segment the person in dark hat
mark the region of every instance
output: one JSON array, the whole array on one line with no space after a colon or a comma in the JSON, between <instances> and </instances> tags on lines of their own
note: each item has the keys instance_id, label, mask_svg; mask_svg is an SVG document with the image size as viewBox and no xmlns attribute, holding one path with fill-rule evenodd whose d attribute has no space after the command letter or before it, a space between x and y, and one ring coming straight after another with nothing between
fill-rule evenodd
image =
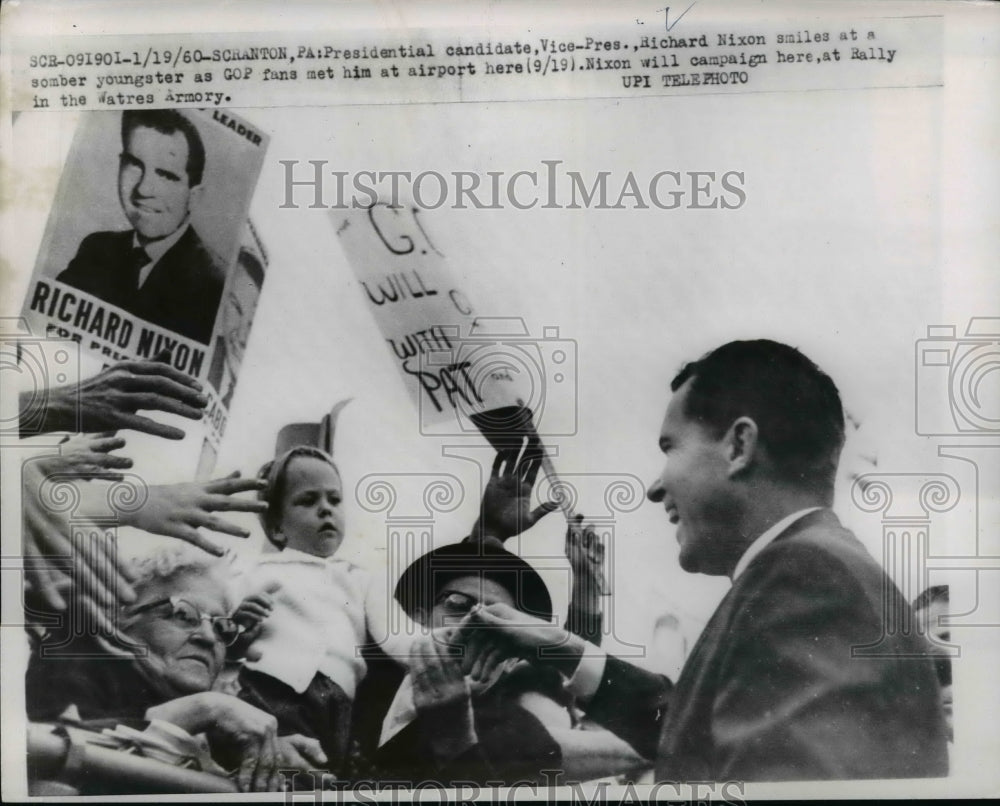
<instances>
[{"instance_id":1,"label":"person in dark hat","mask_svg":"<svg viewBox=\"0 0 1000 806\"><path fill-rule=\"evenodd\" d=\"M427 779L446 781L541 781L541 771L558 769L563 761L560 746L546 727L546 722L571 727L570 704L558 675L520 661L497 666L489 678L479 676L483 662L475 660L475 653L456 640L460 624L472 609L500 602L546 620L552 617L552 602L544 582L530 564L493 542L467 542L440 547L419 558L402 574L394 594L407 614L431 631L418 638L411 655L411 670L401 683L383 721L375 764L378 776L415 783Z\"/></svg>"},{"instance_id":2,"label":"person in dark hat","mask_svg":"<svg viewBox=\"0 0 1000 806\"><path fill-rule=\"evenodd\" d=\"M463 630L469 616L480 608L501 604L547 622L553 618L552 601L544 581L530 563L505 549L495 534L480 533L477 538L441 547L418 558L400 577L394 594L405 613L430 631L418 637L410 656L410 670L399 685L380 728L379 746L375 756L375 777L415 783L429 779L443 782L550 782L556 774L571 780L587 780L640 767L647 763L624 742L605 730L577 730L576 712L561 675L552 668L514 659L498 662L497 651L480 633ZM498 489L495 473L484 499L488 504L480 523L488 532L497 520L488 516ZM520 489L511 489L508 510L520 508ZM579 524L569 527L578 539Z\"/></svg>"},{"instance_id":3,"label":"person in dark hat","mask_svg":"<svg viewBox=\"0 0 1000 806\"><path fill-rule=\"evenodd\" d=\"M513 443L494 446L498 453L480 505L480 515L469 536L459 543L440 547L415 560L398 579L394 597L408 617L425 628L409 657L409 673L375 647L366 648L367 673L355 700L350 777L399 781L550 782L556 770L570 780L590 780L648 764L624 742L606 730L579 730L574 706L559 673L527 662L505 662L481 633L465 636L463 624L479 608L499 603L549 623L554 618L552 600L545 582L529 562L503 548L503 542L529 529L559 505L550 501L532 509L530 502L539 463L537 453ZM566 534L566 554L574 577L565 628L594 641L600 641L599 583L604 552L600 537L573 517Z\"/></svg>"}]
</instances>

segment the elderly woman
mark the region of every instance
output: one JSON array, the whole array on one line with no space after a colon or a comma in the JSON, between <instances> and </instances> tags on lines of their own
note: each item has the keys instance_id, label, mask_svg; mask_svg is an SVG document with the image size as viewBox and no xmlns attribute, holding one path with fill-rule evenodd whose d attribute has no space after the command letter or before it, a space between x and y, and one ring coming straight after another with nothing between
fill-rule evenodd
<instances>
[{"instance_id":1,"label":"elderly woman","mask_svg":"<svg viewBox=\"0 0 1000 806\"><path fill-rule=\"evenodd\" d=\"M137 562L129 571L136 599L117 608L118 638L113 642L67 617L64 629L48 634L30 660L26 682L28 718L34 721L54 721L73 706L79 719L142 727L155 719L191 734L205 734L213 756L224 768L234 768L234 778L241 791L276 790L281 784L277 769L291 767L308 768L325 761L316 742L296 736L278 738L276 718L230 695L211 691L225 662L226 648L240 635L240 628L230 616L236 605L228 560L217 559L186 545L167 548Z\"/></svg>"}]
</instances>

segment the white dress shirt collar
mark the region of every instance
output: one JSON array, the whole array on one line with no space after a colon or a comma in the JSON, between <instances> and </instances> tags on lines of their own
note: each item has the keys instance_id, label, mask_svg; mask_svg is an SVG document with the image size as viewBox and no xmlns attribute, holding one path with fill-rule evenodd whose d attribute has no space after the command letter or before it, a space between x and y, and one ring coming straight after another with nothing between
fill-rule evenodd
<instances>
[{"instance_id":1,"label":"white dress shirt collar","mask_svg":"<svg viewBox=\"0 0 1000 806\"><path fill-rule=\"evenodd\" d=\"M138 286L141 288L148 278L153 268L166 252L176 244L190 227L190 220L186 219L179 228L169 235L149 243L143 246L139 243L137 234L133 231L132 248L142 246L149 258L149 262L140 269Z\"/></svg>"},{"instance_id":2,"label":"white dress shirt collar","mask_svg":"<svg viewBox=\"0 0 1000 806\"><path fill-rule=\"evenodd\" d=\"M823 507L811 507L796 511L775 523L749 545L739 560L732 574L732 582L736 580L745 570L753 559L790 526L803 517Z\"/></svg>"}]
</instances>

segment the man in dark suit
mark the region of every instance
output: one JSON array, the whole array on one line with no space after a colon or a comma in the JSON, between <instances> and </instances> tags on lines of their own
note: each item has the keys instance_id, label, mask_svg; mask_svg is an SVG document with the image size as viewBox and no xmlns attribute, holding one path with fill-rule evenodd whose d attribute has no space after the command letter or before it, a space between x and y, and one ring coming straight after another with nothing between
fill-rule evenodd
<instances>
[{"instance_id":1,"label":"man in dark suit","mask_svg":"<svg viewBox=\"0 0 1000 806\"><path fill-rule=\"evenodd\" d=\"M207 345L221 297L225 273L220 259L210 251L190 224L190 209L201 198L205 153L201 138L191 121L176 110L129 110L122 113L122 145L118 176L118 193L121 207L133 230L92 233L83 239L74 258L56 279L98 297L146 321Z\"/></svg>"},{"instance_id":2,"label":"man in dark suit","mask_svg":"<svg viewBox=\"0 0 1000 806\"><path fill-rule=\"evenodd\" d=\"M656 763L657 780L736 780L765 781L942 776L947 773L946 733L929 646L917 632L895 632L887 622L886 613L904 614L909 606L888 576L830 510L845 423L838 391L831 379L796 349L764 340L729 343L685 367L677 377L658 441L666 459L662 474L648 489L649 500L663 504L680 545L680 564L686 571L729 576L733 583L691 652L676 684L602 653L552 625L532 622L496 604L470 614L467 629L485 626L519 653L543 660L559 645L561 656L553 660L585 704L588 717L611 729Z\"/></svg>"}]
</instances>

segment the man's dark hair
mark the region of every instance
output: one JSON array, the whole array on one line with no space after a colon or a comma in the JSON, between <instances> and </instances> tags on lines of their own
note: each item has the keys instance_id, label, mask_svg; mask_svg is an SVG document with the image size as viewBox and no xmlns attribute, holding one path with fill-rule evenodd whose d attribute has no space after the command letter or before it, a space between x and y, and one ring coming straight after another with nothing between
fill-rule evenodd
<instances>
[{"instance_id":1,"label":"man's dark hair","mask_svg":"<svg viewBox=\"0 0 1000 806\"><path fill-rule=\"evenodd\" d=\"M687 418L697 421L717 438L722 437L736 419L746 415L758 425L759 437L783 480L830 495L833 489L839 457L844 441L845 420L838 390L831 378L797 349L771 340L733 341L684 366L670 385L674 392L691 379L684 413Z\"/></svg>"},{"instance_id":2,"label":"man's dark hair","mask_svg":"<svg viewBox=\"0 0 1000 806\"><path fill-rule=\"evenodd\" d=\"M918 611L928 607L937 602L948 604L950 599L950 595L949 586L945 584L932 586L926 589L914 600L913 607L913 611Z\"/></svg>"},{"instance_id":3,"label":"man's dark hair","mask_svg":"<svg viewBox=\"0 0 1000 806\"><path fill-rule=\"evenodd\" d=\"M158 110L127 110L122 112L121 133L123 146L127 146L128 138L132 131L139 127L150 128L167 135L179 132L185 137L188 147L186 166L189 188L201 184L205 163L205 151L203 143L195 125L179 111L170 109Z\"/></svg>"}]
</instances>

